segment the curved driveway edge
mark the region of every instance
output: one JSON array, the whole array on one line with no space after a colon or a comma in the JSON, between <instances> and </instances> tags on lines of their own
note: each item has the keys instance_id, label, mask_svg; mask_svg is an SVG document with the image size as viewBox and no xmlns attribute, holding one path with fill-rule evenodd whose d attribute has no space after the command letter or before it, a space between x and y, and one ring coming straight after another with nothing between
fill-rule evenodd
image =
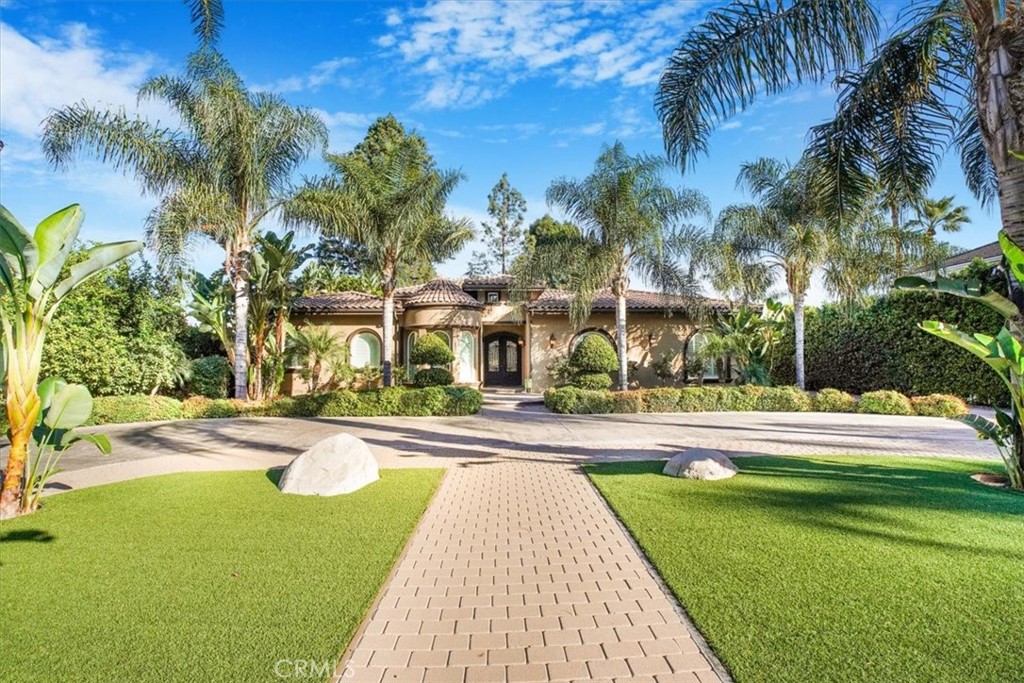
<instances>
[{"instance_id":1,"label":"curved driveway edge","mask_svg":"<svg viewBox=\"0 0 1024 683\"><path fill-rule=\"evenodd\" d=\"M117 425L95 428L111 437L115 453L107 458L80 444L72 448L60 464L66 470L53 479L56 486L75 488L170 472L269 468L283 465L320 439L341 432L351 433L369 443L381 467L444 467L497 460L507 451L530 452L547 460L570 462L659 459L690 446L710 447L734 454L876 454L998 459L992 444L978 440L970 428L952 421L934 418L822 413L707 413L574 416L555 415L535 403L487 404L479 415L466 417L334 418L239 418Z\"/></svg>"}]
</instances>

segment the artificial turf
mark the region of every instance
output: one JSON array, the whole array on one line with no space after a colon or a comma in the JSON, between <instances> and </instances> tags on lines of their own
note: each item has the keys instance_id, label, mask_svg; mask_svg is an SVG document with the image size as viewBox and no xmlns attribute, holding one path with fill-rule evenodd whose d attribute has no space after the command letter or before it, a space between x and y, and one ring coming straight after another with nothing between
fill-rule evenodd
<instances>
[{"instance_id":1,"label":"artificial turf","mask_svg":"<svg viewBox=\"0 0 1024 683\"><path fill-rule=\"evenodd\" d=\"M741 474L719 482L690 481L660 475L664 462L616 463L587 466L588 473L739 683L834 682L1024 682L1024 495L986 487L969 479L969 473L988 469L984 464L938 459L843 457L736 458Z\"/></svg>"},{"instance_id":2,"label":"artificial turf","mask_svg":"<svg viewBox=\"0 0 1024 683\"><path fill-rule=\"evenodd\" d=\"M183 681L224 682L281 680L280 673L296 675L295 661L335 664L366 612L427 505L441 477L441 470L382 470L381 480L349 495L325 498L279 494L272 475L262 472L189 473L155 477L70 492L45 499L45 506L35 514L0 524L0 680L9 683L48 681L162 683ZM304 682L325 678L307 676L313 667L302 664Z\"/></svg>"}]
</instances>

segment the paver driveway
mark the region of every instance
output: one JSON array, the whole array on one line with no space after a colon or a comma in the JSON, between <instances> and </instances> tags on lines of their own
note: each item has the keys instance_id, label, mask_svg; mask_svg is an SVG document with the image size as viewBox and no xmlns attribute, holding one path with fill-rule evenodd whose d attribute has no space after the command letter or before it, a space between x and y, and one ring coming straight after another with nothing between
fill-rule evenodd
<instances>
[{"instance_id":1,"label":"paver driveway","mask_svg":"<svg viewBox=\"0 0 1024 683\"><path fill-rule=\"evenodd\" d=\"M676 606L660 585L585 475L573 465L536 459L525 453L504 453L497 462L451 468L374 612L370 616L337 680L364 683L383 681L578 681L605 680L707 683L721 680Z\"/></svg>"}]
</instances>

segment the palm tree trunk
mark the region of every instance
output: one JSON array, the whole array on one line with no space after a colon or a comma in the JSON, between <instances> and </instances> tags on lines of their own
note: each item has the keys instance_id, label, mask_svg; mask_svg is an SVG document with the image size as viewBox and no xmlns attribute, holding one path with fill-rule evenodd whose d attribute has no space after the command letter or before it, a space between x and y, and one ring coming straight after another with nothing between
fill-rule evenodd
<instances>
[{"instance_id":1,"label":"palm tree trunk","mask_svg":"<svg viewBox=\"0 0 1024 683\"><path fill-rule=\"evenodd\" d=\"M234 353L235 357L234 368L234 397L240 399L247 399L248 395L247 369L247 345L249 298L248 282L238 273L235 278L234 289L235 322L234 329Z\"/></svg>"},{"instance_id":2,"label":"palm tree trunk","mask_svg":"<svg viewBox=\"0 0 1024 683\"><path fill-rule=\"evenodd\" d=\"M620 292L616 294L616 339L619 367L619 390L624 391L628 390L628 371L627 338L626 298L624 292Z\"/></svg>"},{"instance_id":3,"label":"palm tree trunk","mask_svg":"<svg viewBox=\"0 0 1024 683\"><path fill-rule=\"evenodd\" d=\"M805 389L804 337L805 331L805 294L794 294L794 326L795 348L795 365L796 385L801 389Z\"/></svg>"},{"instance_id":4,"label":"palm tree trunk","mask_svg":"<svg viewBox=\"0 0 1024 683\"><path fill-rule=\"evenodd\" d=\"M383 330L382 349L382 379L384 388L392 386L392 361L394 353L394 322L395 314L393 289L389 288L384 295L382 332Z\"/></svg>"}]
</instances>

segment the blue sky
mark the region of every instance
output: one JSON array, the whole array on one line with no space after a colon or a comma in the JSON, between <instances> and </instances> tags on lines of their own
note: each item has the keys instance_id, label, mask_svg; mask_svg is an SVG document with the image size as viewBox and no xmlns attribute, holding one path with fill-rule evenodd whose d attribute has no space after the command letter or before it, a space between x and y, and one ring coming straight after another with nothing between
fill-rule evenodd
<instances>
[{"instance_id":1,"label":"blue sky","mask_svg":"<svg viewBox=\"0 0 1024 683\"><path fill-rule=\"evenodd\" d=\"M528 221L548 212L543 193L555 177L586 175L602 144L620 139L630 151L664 152L652 100L664 61L684 33L710 8L722 4L685 1L541 3L528 0L424 3L228 2L221 49L250 86L279 92L294 104L318 108L331 129L331 150L349 150L375 117L390 112L424 136L441 166L461 168L469 178L453 194L448 210L479 222L486 219L486 195L504 171L528 201ZM87 215L84 237L97 240L141 238L143 221L155 199L141 196L135 183L94 161L83 160L63 175L47 168L38 144L39 122L51 109L80 100L135 109L135 88L146 76L177 71L195 44L184 5L178 2L40 2L36 0L0 0L0 136L7 145L0 156L0 200L28 225L72 201L83 205ZM711 155L675 182L704 191L716 210L746 198L733 187L739 163L761 156L797 159L808 127L829 117L835 94L824 84L804 87L759 103L721 126L710 142ZM933 196L953 194L970 208L974 224L949 240L966 248L994 239L998 215L979 207L964 185L954 158L948 159L933 188ZM211 271L220 261L213 245L194 254L196 267ZM438 270L447 275L462 275L470 249ZM325 169L319 160L311 160L302 171L313 175ZM149 106L143 113L166 120L167 113Z\"/></svg>"}]
</instances>

